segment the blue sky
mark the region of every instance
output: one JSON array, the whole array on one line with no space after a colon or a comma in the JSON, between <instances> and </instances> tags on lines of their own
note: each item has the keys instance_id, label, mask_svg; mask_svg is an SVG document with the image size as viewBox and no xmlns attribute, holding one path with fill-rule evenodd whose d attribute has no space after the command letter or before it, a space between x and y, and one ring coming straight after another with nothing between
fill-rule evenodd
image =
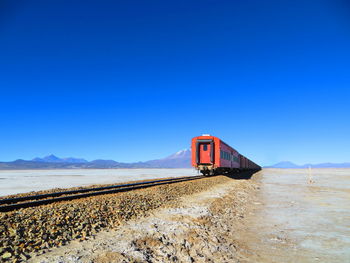
<instances>
[{"instance_id":1,"label":"blue sky","mask_svg":"<svg viewBox=\"0 0 350 263\"><path fill-rule=\"evenodd\" d=\"M338 162L350 161L350 105L350 5L343 0L293 1L91 1L5 1L0 3L0 160L28 159L53 153L61 157L74 156L90 160L100 158L127 162L160 158L189 146L191 137L206 133L218 136L257 163L264 165L283 160L289 160L297 163Z\"/></svg>"}]
</instances>

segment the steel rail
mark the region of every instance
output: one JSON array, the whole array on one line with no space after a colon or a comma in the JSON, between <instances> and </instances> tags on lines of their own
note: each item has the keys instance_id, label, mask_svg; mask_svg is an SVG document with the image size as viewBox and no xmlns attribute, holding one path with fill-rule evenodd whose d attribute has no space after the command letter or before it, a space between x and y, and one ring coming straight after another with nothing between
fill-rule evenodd
<instances>
[{"instance_id":1,"label":"steel rail","mask_svg":"<svg viewBox=\"0 0 350 263\"><path fill-rule=\"evenodd\" d=\"M99 195L115 193L119 192L123 192L155 186L175 183L194 180L204 178L204 176L191 176L189 177L184 177L143 182L110 186L104 187L92 188L76 190L45 194L34 196L28 196L16 198L6 199L0 200L5 201L1 204L6 204L5 202L9 202L7 205L0 205L0 212L7 212L19 209L43 205L61 201L65 201ZM61 195L67 195L63 196L49 199L43 199L43 198L59 196ZM19 203L17 202L23 201L27 201L30 200L35 200L37 201ZM41 199L43 200L36 200Z\"/></svg>"},{"instance_id":2,"label":"steel rail","mask_svg":"<svg viewBox=\"0 0 350 263\"><path fill-rule=\"evenodd\" d=\"M194 178L192 177L180 177L178 178L174 178L166 179L151 181L142 182L125 184L115 185L106 186L104 187L86 188L74 190L64 191L45 194L33 195L19 197L3 199L0 199L0 205L4 204L8 204L15 203L23 201L34 200L42 199L50 197L55 197L63 195L67 195L71 194L82 193L87 192L104 190L118 188L132 186L147 184L151 184L161 182L170 181L189 178Z\"/></svg>"}]
</instances>

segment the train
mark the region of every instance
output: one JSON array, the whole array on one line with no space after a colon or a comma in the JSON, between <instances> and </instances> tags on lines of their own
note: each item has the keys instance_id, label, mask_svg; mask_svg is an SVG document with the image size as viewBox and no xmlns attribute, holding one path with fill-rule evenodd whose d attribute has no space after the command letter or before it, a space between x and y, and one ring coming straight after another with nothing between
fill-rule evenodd
<instances>
[{"instance_id":1,"label":"train","mask_svg":"<svg viewBox=\"0 0 350 263\"><path fill-rule=\"evenodd\" d=\"M239 152L217 137L206 134L202 134L204 135L192 138L191 148L192 156L192 166L201 172L204 176L213 175L231 173L246 171L251 171L253 172L261 170L260 166L241 154Z\"/></svg>"}]
</instances>

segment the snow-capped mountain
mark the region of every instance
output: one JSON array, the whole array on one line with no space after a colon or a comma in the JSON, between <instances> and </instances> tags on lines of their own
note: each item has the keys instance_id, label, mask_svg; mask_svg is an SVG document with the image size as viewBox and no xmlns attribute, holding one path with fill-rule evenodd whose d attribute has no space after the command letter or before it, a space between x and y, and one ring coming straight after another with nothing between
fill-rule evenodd
<instances>
[{"instance_id":1,"label":"snow-capped mountain","mask_svg":"<svg viewBox=\"0 0 350 263\"><path fill-rule=\"evenodd\" d=\"M177 152L165 158L162 159L152 160L144 163L152 167L161 168L190 168L191 166L191 150L189 149L185 149Z\"/></svg>"},{"instance_id":2,"label":"snow-capped mountain","mask_svg":"<svg viewBox=\"0 0 350 263\"><path fill-rule=\"evenodd\" d=\"M191 156L191 150L189 149L183 149L185 150L181 150L163 159L173 159L190 158Z\"/></svg>"}]
</instances>

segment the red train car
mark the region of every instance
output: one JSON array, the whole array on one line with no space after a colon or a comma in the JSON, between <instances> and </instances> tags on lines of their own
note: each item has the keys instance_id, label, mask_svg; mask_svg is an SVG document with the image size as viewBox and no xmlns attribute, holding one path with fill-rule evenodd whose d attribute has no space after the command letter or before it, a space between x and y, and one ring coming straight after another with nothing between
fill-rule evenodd
<instances>
[{"instance_id":1,"label":"red train car","mask_svg":"<svg viewBox=\"0 0 350 263\"><path fill-rule=\"evenodd\" d=\"M259 170L262 168L242 155L237 151L233 148L218 138L210 135L205 134L205 135L194 137L191 144L192 150L192 166L199 170L202 174L207 175L212 175L222 173L234 172L238 172L244 170Z\"/></svg>"}]
</instances>

